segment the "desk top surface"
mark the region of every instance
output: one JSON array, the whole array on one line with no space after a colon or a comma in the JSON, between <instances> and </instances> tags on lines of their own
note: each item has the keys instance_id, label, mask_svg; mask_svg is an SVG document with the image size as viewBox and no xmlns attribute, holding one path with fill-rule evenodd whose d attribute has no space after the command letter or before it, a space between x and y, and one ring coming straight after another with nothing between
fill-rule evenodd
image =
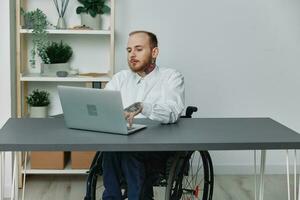
<instances>
[{"instance_id":1,"label":"desk top surface","mask_svg":"<svg viewBox=\"0 0 300 200\"><path fill-rule=\"evenodd\" d=\"M86 151L90 150L107 151L171 151L194 150L242 150L265 149L300 149L300 135L294 131L269 118L202 118L182 119L176 124L165 125L152 121L144 119L136 119L136 123L146 124L147 128L136 133L127 136L89 131L69 129L65 127L64 120L49 118L45 119L21 118L22 119L10 118L0 131L0 151L33 151L37 150L54 151L58 150L69 151Z\"/></svg>"}]
</instances>

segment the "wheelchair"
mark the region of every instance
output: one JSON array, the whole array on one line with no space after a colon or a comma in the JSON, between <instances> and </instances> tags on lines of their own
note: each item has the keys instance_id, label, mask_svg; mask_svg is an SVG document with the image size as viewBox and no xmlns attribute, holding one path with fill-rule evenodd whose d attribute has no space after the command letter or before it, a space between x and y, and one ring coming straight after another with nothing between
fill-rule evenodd
<instances>
[{"instance_id":1,"label":"wheelchair","mask_svg":"<svg viewBox=\"0 0 300 200\"><path fill-rule=\"evenodd\" d=\"M147 163L145 163L146 171L146 181L151 181L151 184L155 187L165 187L165 200L212 200L214 181L213 166L210 154L206 151L188 151L184 152L176 152L174 156L172 156L164 163L159 167L154 169L151 166L151 170L147 170ZM104 187L102 183L98 178L102 175L102 159L103 157L102 152L97 152L91 164L88 174L86 186L86 194L84 200L97 200L102 199L102 194ZM181 118L191 118L193 113L197 111L197 107L187 107L185 116L181 116ZM122 195L122 199L127 199L127 188L125 180L121 180ZM153 198L141 197L141 200L150 200Z\"/></svg>"}]
</instances>

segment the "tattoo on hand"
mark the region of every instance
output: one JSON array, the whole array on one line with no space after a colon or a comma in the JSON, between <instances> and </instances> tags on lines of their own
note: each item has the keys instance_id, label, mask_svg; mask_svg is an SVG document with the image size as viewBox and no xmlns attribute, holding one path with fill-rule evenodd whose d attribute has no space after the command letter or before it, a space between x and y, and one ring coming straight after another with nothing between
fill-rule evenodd
<instances>
[{"instance_id":1,"label":"tattoo on hand","mask_svg":"<svg viewBox=\"0 0 300 200\"><path fill-rule=\"evenodd\" d=\"M135 112L141 109L142 107L142 103L141 102L137 102L124 109L124 111L129 112Z\"/></svg>"}]
</instances>

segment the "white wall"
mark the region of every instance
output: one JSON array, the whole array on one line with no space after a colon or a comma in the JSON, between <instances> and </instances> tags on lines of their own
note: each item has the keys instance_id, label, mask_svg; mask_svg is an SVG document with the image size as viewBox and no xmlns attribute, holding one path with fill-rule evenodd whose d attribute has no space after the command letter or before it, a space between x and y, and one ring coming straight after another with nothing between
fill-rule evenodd
<instances>
[{"instance_id":1,"label":"white wall","mask_svg":"<svg viewBox=\"0 0 300 200\"><path fill-rule=\"evenodd\" d=\"M0 26L2 30L0 36L0 129L6 121L11 115L11 107L10 74L10 35L9 28L10 30L9 21L9 0L5 0L1 2L0 11L1 16L0 17ZM5 196L7 197L9 192L9 188L11 183L11 154L6 152L5 180Z\"/></svg>"},{"instance_id":2,"label":"white wall","mask_svg":"<svg viewBox=\"0 0 300 200\"><path fill-rule=\"evenodd\" d=\"M300 62L299 58L300 52L300 2L296 0L213 0L209 1L201 0L189 0L185 1L177 0L152 1L144 0L128 0L124 1L117 1L116 18L116 71L126 68L126 53L125 49L128 33L133 30L144 29L152 31L158 35L160 50L160 55L158 59L158 65L176 68L184 74L186 83L186 105L197 105L199 110L196 116L201 117L270 117L299 132L300 132L300 105L300 95L299 91L300 85ZM235 168L228 168L228 166L243 166L241 172L249 172L253 152L247 151L231 152L212 152L213 159L218 173L236 173ZM267 163L272 172L284 172L283 166L285 160L283 151L275 151L267 154Z\"/></svg>"}]
</instances>

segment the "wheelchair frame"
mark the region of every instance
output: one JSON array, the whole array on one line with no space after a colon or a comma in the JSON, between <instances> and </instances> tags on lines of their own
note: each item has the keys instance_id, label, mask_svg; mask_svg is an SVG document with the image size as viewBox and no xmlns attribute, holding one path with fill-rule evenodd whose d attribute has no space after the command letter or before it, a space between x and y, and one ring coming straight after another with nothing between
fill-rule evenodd
<instances>
[{"instance_id":1,"label":"wheelchair frame","mask_svg":"<svg viewBox=\"0 0 300 200\"><path fill-rule=\"evenodd\" d=\"M179 152L174 156L173 161L169 170L170 171L162 176L166 176L161 180L156 180L159 182L153 185L156 186L166 186L166 200L180 200L184 190L188 190L182 187L182 182L189 169L189 161L192 155L195 151L187 151L185 152ZM103 175L102 162L103 157L102 152L96 152L89 171L88 172L86 187L86 194L84 200L96 200L96 188L98 175ZM213 168L212 160L208 151L199 151L202 160L204 173L204 181L202 200L212 200L213 192L214 179ZM180 118L191 118L193 113L197 111L197 107L188 106L186 110L186 115ZM126 190L122 197L124 200L127 196L127 192ZM191 191L194 193L199 191Z\"/></svg>"}]
</instances>

